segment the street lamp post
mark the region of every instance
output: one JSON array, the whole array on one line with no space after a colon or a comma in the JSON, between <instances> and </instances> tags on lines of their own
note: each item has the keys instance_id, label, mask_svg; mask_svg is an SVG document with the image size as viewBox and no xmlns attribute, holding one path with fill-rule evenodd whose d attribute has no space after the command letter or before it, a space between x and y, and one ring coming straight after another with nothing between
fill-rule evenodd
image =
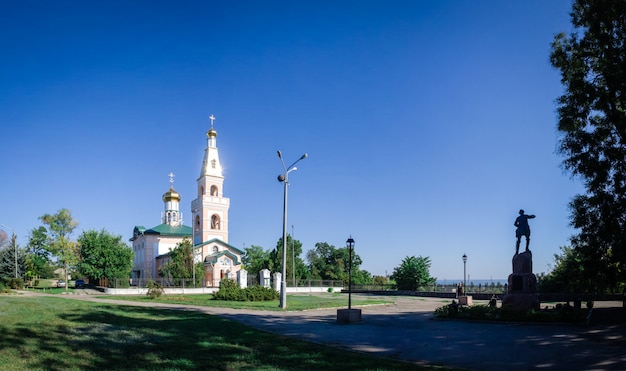
<instances>
[{"instance_id":1,"label":"street lamp post","mask_svg":"<svg viewBox=\"0 0 626 371\"><path fill-rule=\"evenodd\" d=\"M289 172L297 170L295 166L299 161L308 157L308 153L304 153L301 157L288 167L286 167L280 150L278 150L277 154L281 161L283 167L284 173L278 176L278 181L284 183L284 193L283 216L283 238L282 269L280 299L280 308L284 309L287 307L286 296L286 262L287 256L286 252L287 234L287 212L288 190L288 176Z\"/></svg>"},{"instance_id":2,"label":"street lamp post","mask_svg":"<svg viewBox=\"0 0 626 371\"><path fill-rule=\"evenodd\" d=\"M462 257L462 258L464 265L464 283L463 288L465 293L466 287L466 268L467 256L465 253Z\"/></svg>"},{"instance_id":3,"label":"street lamp post","mask_svg":"<svg viewBox=\"0 0 626 371\"><path fill-rule=\"evenodd\" d=\"M292 241L292 274L293 280L292 284L295 288L296 285L295 280L295 248L294 231L294 227L292 224L292 235L291 233Z\"/></svg>"},{"instance_id":4,"label":"street lamp post","mask_svg":"<svg viewBox=\"0 0 626 371\"><path fill-rule=\"evenodd\" d=\"M351 307L351 293L352 289L351 278L352 258L353 251L355 240L350 236L348 240L346 242L348 246L349 250L349 302L348 308L350 311Z\"/></svg>"},{"instance_id":5,"label":"street lamp post","mask_svg":"<svg viewBox=\"0 0 626 371\"><path fill-rule=\"evenodd\" d=\"M13 241L14 246L14 250L15 270L15 278L18 278L18 271L17 244L15 240L16 235L15 234L14 229L6 225L2 224L0 224L1 227L11 229L12 232L11 241Z\"/></svg>"}]
</instances>

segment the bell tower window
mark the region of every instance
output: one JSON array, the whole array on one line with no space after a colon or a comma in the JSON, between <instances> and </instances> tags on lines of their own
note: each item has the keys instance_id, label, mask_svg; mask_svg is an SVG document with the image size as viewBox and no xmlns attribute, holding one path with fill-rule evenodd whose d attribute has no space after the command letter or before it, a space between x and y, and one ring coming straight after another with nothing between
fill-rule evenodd
<instances>
[{"instance_id":1,"label":"bell tower window","mask_svg":"<svg viewBox=\"0 0 626 371\"><path fill-rule=\"evenodd\" d=\"M212 184L210 191L211 196L218 196L218 190L217 186L213 185Z\"/></svg>"},{"instance_id":2,"label":"bell tower window","mask_svg":"<svg viewBox=\"0 0 626 371\"><path fill-rule=\"evenodd\" d=\"M198 215L196 215L195 222L195 231L200 231L200 216Z\"/></svg>"},{"instance_id":3,"label":"bell tower window","mask_svg":"<svg viewBox=\"0 0 626 371\"><path fill-rule=\"evenodd\" d=\"M211 229L219 230L220 228L220 218L218 215L214 214L211 218Z\"/></svg>"}]
</instances>

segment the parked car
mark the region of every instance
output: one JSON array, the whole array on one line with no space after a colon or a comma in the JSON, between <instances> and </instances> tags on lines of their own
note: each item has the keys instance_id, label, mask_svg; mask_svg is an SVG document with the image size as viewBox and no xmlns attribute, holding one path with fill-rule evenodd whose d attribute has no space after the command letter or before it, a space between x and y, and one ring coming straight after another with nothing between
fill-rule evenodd
<instances>
[{"instance_id":1,"label":"parked car","mask_svg":"<svg viewBox=\"0 0 626 371\"><path fill-rule=\"evenodd\" d=\"M63 280L58 280L57 283L57 287L66 287L66 282Z\"/></svg>"},{"instance_id":2,"label":"parked car","mask_svg":"<svg viewBox=\"0 0 626 371\"><path fill-rule=\"evenodd\" d=\"M75 281L74 286L76 288L84 288L85 286L85 281L81 279L79 279Z\"/></svg>"}]
</instances>

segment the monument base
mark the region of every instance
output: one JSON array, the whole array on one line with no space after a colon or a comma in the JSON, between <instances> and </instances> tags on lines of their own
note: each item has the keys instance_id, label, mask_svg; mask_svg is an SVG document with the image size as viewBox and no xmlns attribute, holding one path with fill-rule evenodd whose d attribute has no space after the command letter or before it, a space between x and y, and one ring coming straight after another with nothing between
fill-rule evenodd
<instances>
[{"instance_id":1,"label":"monument base","mask_svg":"<svg viewBox=\"0 0 626 371\"><path fill-rule=\"evenodd\" d=\"M525 310L532 310L530 309L539 310L540 308L540 303L538 295L534 294L522 293L508 293L503 296L502 301L502 306L508 305L513 306L515 309L524 311Z\"/></svg>"},{"instance_id":2,"label":"monument base","mask_svg":"<svg viewBox=\"0 0 626 371\"><path fill-rule=\"evenodd\" d=\"M468 295L458 296L458 304L461 305L469 306L473 305L473 297Z\"/></svg>"},{"instance_id":3,"label":"monument base","mask_svg":"<svg viewBox=\"0 0 626 371\"><path fill-rule=\"evenodd\" d=\"M352 323L361 322L362 318L362 314L361 309L338 309L337 312L337 322L340 323Z\"/></svg>"}]
</instances>

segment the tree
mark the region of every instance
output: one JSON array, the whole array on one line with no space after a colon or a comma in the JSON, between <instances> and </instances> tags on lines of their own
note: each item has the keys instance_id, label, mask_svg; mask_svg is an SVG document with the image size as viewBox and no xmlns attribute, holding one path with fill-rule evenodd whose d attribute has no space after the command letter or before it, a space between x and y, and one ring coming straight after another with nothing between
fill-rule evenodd
<instances>
[{"instance_id":1,"label":"tree","mask_svg":"<svg viewBox=\"0 0 626 371\"><path fill-rule=\"evenodd\" d=\"M46 228L41 226L31 231L26 253L26 275L28 279L48 278L52 277L54 269L51 265L49 248L47 247L48 239Z\"/></svg>"},{"instance_id":2,"label":"tree","mask_svg":"<svg viewBox=\"0 0 626 371\"><path fill-rule=\"evenodd\" d=\"M293 239L291 235L287 234L287 254L286 275L286 279L288 282L292 279L294 270L294 264L293 260L295 260L295 275L296 279L303 279L309 277L309 271L305 263L300 256L302 253L302 245L300 241ZM269 270L282 273L282 262L283 240L281 236L278 241L275 249L269 253Z\"/></svg>"},{"instance_id":3,"label":"tree","mask_svg":"<svg viewBox=\"0 0 626 371\"><path fill-rule=\"evenodd\" d=\"M263 269L269 269L270 263L270 252L265 250L260 246L252 245L249 247L245 248L245 253L242 258L242 262L249 275L259 277L259 272Z\"/></svg>"},{"instance_id":4,"label":"tree","mask_svg":"<svg viewBox=\"0 0 626 371\"><path fill-rule=\"evenodd\" d=\"M565 93L557 99L558 129L561 134L558 150L564 158L563 167L582 180L587 192L574 197L570 204L572 225L580 231L572 239L572 246L586 268L583 273L586 286L579 288L597 292L616 287L626 279L626 217L626 3L622 1L576 0L572 6L571 19L577 31L569 35L561 33L555 37L550 58L551 64L560 71Z\"/></svg>"},{"instance_id":5,"label":"tree","mask_svg":"<svg viewBox=\"0 0 626 371\"><path fill-rule=\"evenodd\" d=\"M308 252L307 257L311 274L311 278L327 280L340 280L346 283L348 282L350 259L348 247L337 248L325 242L320 242L315 244L315 249ZM362 260L359 255L353 252L352 257L352 284L371 284L373 280L370 273L359 268L362 263Z\"/></svg>"},{"instance_id":6,"label":"tree","mask_svg":"<svg viewBox=\"0 0 626 371\"><path fill-rule=\"evenodd\" d=\"M0 279L6 280L6 279L23 277L23 275L26 269L25 258L24 252L17 243L17 236L13 233L9 242L4 249L0 250Z\"/></svg>"},{"instance_id":7,"label":"tree","mask_svg":"<svg viewBox=\"0 0 626 371\"><path fill-rule=\"evenodd\" d=\"M431 264L429 257L413 256L407 257L404 258L399 266L394 268L394 270L390 278L396 281L397 288L400 290L417 290L421 287L428 287L434 285L436 278L431 278L429 271Z\"/></svg>"},{"instance_id":8,"label":"tree","mask_svg":"<svg viewBox=\"0 0 626 371\"><path fill-rule=\"evenodd\" d=\"M78 273L85 277L89 278L90 282L98 281L102 279L122 279L127 280L130 274L132 268L133 258L133 252L123 241L121 236L115 236L104 230L99 231L91 230L83 232L77 241L79 250L79 262L77 266Z\"/></svg>"},{"instance_id":9,"label":"tree","mask_svg":"<svg viewBox=\"0 0 626 371\"><path fill-rule=\"evenodd\" d=\"M170 249L169 259L159 270L159 275L162 277L167 277L170 279L189 279L193 278L195 268L195 276L196 280L195 284L201 283L203 275L203 263L201 262L194 264L193 251L193 247L190 238L184 238L174 249Z\"/></svg>"},{"instance_id":10,"label":"tree","mask_svg":"<svg viewBox=\"0 0 626 371\"><path fill-rule=\"evenodd\" d=\"M538 291L544 293L578 293L583 290L580 288L592 287L594 283L595 279L589 280L589 273L584 272L589 269L587 265L583 264L583 258L580 254L579 251L567 246L560 246L561 254L554 254L555 264L550 273L538 275Z\"/></svg>"},{"instance_id":11,"label":"tree","mask_svg":"<svg viewBox=\"0 0 626 371\"><path fill-rule=\"evenodd\" d=\"M64 268L65 282L69 282L68 275L69 269L75 265L78 261L78 253L76 243L70 239L71 235L79 223L71 217L71 213L68 209L62 208L55 214L45 214L39 218L44 224L48 226L47 231L49 242L46 246L50 253L57 258ZM69 284L66 284L66 291L67 293Z\"/></svg>"}]
</instances>

